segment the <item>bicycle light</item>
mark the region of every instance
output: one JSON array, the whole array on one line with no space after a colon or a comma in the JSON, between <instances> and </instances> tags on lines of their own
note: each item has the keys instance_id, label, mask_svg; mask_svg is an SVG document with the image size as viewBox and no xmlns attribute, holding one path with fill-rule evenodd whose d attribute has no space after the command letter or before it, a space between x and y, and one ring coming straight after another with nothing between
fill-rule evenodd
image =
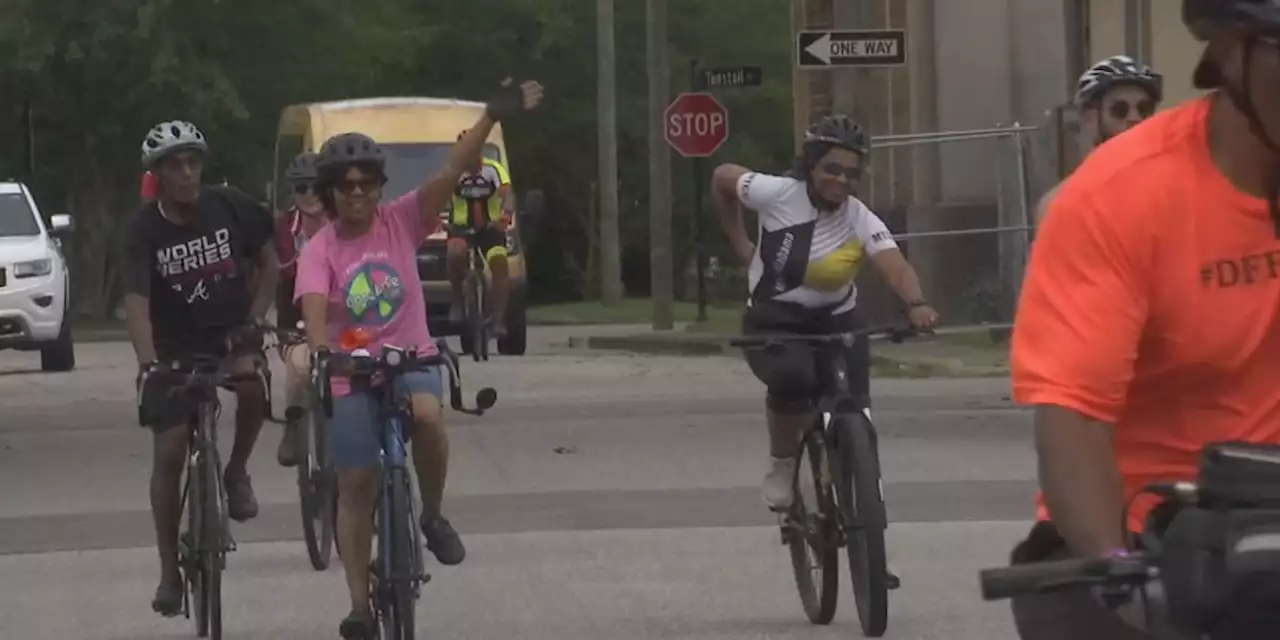
<instances>
[{"instance_id":1,"label":"bicycle light","mask_svg":"<svg viewBox=\"0 0 1280 640\"><path fill-rule=\"evenodd\" d=\"M384 360L387 365L391 367L399 367L403 360L403 354L401 351L393 349L387 349L384 355Z\"/></svg>"},{"instance_id":2,"label":"bicycle light","mask_svg":"<svg viewBox=\"0 0 1280 640\"><path fill-rule=\"evenodd\" d=\"M368 346L372 342L373 336L371 331L361 327L347 327L342 330L339 335L339 347L342 351L351 352Z\"/></svg>"}]
</instances>

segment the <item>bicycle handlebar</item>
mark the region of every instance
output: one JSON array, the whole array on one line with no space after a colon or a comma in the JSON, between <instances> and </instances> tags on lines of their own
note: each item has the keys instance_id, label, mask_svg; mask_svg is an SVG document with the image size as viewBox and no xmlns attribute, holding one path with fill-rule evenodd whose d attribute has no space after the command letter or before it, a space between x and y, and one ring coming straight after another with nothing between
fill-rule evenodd
<instances>
[{"instance_id":1,"label":"bicycle handlebar","mask_svg":"<svg viewBox=\"0 0 1280 640\"><path fill-rule=\"evenodd\" d=\"M390 374L394 376L413 371L418 371L438 366L446 367L449 378L450 405L453 410L470 415L481 416L496 404L497 394L492 387L483 387L475 394L475 407L467 407L463 399L459 357L442 339L436 342L437 353L432 355L419 355L416 350L384 345L378 356L363 350L351 353L331 353L327 364L313 373L326 415L332 416L332 396L330 381L334 375L342 375L331 370L333 364L345 365L351 370L344 373L353 378L371 377L377 374Z\"/></svg>"},{"instance_id":2,"label":"bicycle handlebar","mask_svg":"<svg viewBox=\"0 0 1280 640\"><path fill-rule=\"evenodd\" d=\"M983 600L991 601L1090 586L1133 587L1141 586L1156 577L1152 559L1140 552L1130 556L1114 558L1072 559L1034 563L1015 566L980 570L980 580Z\"/></svg>"},{"instance_id":3,"label":"bicycle handlebar","mask_svg":"<svg viewBox=\"0 0 1280 640\"><path fill-rule=\"evenodd\" d=\"M858 338L881 336L896 344L901 343L909 338L932 332L897 323L852 331L827 334L767 334L742 336L728 340L731 346L745 348L776 348L788 343L799 343L817 346L836 343L851 346Z\"/></svg>"},{"instance_id":4,"label":"bicycle handlebar","mask_svg":"<svg viewBox=\"0 0 1280 640\"><path fill-rule=\"evenodd\" d=\"M271 376L269 368L264 366L256 366L252 372L226 372L219 370L225 363L225 358L197 354L172 364L169 368L155 372L159 375L177 381L178 392L203 387L221 388L235 393L239 384L257 382L262 384L265 399L264 420L277 424L287 424L288 417L277 417L274 413L271 388Z\"/></svg>"}]
</instances>

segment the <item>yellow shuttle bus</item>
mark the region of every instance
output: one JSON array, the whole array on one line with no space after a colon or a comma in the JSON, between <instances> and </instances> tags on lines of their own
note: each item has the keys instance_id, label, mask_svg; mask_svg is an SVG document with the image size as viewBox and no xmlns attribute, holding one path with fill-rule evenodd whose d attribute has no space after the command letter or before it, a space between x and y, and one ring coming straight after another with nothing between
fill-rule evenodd
<instances>
[{"instance_id":1,"label":"yellow shuttle bus","mask_svg":"<svg viewBox=\"0 0 1280 640\"><path fill-rule=\"evenodd\" d=\"M346 132L359 132L371 137L383 147L387 156L387 183L383 196L384 202L397 197L416 187L445 161L460 132L473 124L485 109L483 103L451 99L416 97L385 97L293 105L283 110L280 118L275 152L272 200L278 211L288 207L289 194L282 174L293 157L304 150L316 152L329 137ZM446 235L443 229L426 240L418 254L418 268L428 308L428 318L432 334L437 336L457 334L460 328L450 326L448 320L450 294L445 261ZM513 222L508 231L507 242L512 286L506 321L509 335L498 342L499 354L523 355L526 349L526 259L519 238L519 222ZM484 150L484 155L510 167L500 125L495 127ZM521 199L522 209L517 221L534 212L526 206L541 206L541 193L534 192ZM440 215L447 218L447 210Z\"/></svg>"}]
</instances>

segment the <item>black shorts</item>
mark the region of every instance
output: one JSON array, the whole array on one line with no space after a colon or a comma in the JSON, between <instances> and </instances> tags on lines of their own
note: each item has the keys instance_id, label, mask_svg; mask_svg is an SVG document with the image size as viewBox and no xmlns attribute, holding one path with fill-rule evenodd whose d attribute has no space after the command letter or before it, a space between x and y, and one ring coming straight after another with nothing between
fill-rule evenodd
<instances>
[{"instance_id":1,"label":"black shorts","mask_svg":"<svg viewBox=\"0 0 1280 640\"><path fill-rule=\"evenodd\" d=\"M492 249L500 247L506 249L506 234L491 223L483 228L477 229L470 236L471 245L479 248L487 258ZM464 225L450 225L447 236L452 239L457 238L467 238L470 228Z\"/></svg>"},{"instance_id":2,"label":"black shorts","mask_svg":"<svg viewBox=\"0 0 1280 640\"><path fill-rule=\"evenodd\" d=\"M260 350L249 347L238 349L234 354L230 350L228 340L232 330L212 330L197 334L180 341L163 341L156 344L157 358L163 365L190 368L195 357L219 359L221 370L229 370L236 360L246 357L256 358L263 367L267 365L265 357ZM173 392L177 381L174 377L161 375L148 380L143 388L139 390L138 405L140 425L149 427L158 433L176 426L187 424L194 408L186 398Z\"/></svg>"},{"instance_id":3,"label":"black shorts","mask_svg":"<svg viewBox=\"0 0 1280 640\"><path fill-rule=\"evenodd\" d=\"M776 412L787 414L802 413L808 409L819 387L819 380L828 373L819 369L820 363L814 347L790 342L779 349L748 349L743 352L753 373L768 389L767 405ZM827 311L818 312L806 310L793 305L774 303L756 303L743 313L743 334L775 333L826 334L857 330L863 325L855 310L831 316ZM853 346L845 350L844 356L851 392L869 407L870 400L869 376L870 360L869 339L862 337L854 342Z\"/></svg>"}]
</instances>

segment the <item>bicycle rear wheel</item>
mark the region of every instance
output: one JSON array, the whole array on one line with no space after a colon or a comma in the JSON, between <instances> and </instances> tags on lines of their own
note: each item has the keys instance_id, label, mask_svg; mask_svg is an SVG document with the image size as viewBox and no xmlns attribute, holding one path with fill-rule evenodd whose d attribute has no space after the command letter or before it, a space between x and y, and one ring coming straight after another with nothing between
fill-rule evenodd
<instances>
[{"instance_id":1,"label":"bicycle rear wheel","mask_svg":"<svg viewBox=\"0 0 1280 640\"><path fill-rule=\"evenodd\" d=\"M838 520L827 467L825 448L819 439L810 436L803 443L793 486L795 495L792 507L784 522L784 538L789 546L796 585L807 617L812 623L824 625L831 622L837 607L839 567L838 556Z\"/></svg>"},{"instance_id":2,"label":"bicycle rear wheel","mask_svg":"<svg viewBox=\"0 0 1280 640\"><path fill-rule=\"evenodd\" d=\"M389 499L382 504L390 511L382 520L388 527L378 534L387 536L386 544L380 546L389 552L388 562L381 563L384 573L381 594L384 599L382 617L383 636L381 640L413 640L415 636L415 616L416 594L421 561L416 541L411 502L412 496L407 473L402 469L393 469L389 472Z\"/></svg>"},{"instance_id":3,"label":"bicycle rear wheel","mask_svg":"<svg viewBox=\"0 0 1280 640\"><path fill-rule=\"evenodd\" d=\"M311 564L316 571L325 571L329 565L335 532L333 508L334 502L332 489L333 475L325 450L325 424L320 412L311 407L301 424L295 425L297 450L304 454L297 464L298 482L304 539Z\"/></svg>"},{"instance_id":4,"label":"bicycle rear wheel","mask_svg":"<svg viewBox=\"0 0 1280 640\"><path fill-rule=\"evenodd\" d=\"M846 549L857 611L864 636L879 637L885 633L887 625L888 574L885 535L887 516L882 493L880 467L874 425L860 412L832 416L832 431L836 440L834 449L838 460L838 499L845 519Z\"/></svg>"}]
</instances>

